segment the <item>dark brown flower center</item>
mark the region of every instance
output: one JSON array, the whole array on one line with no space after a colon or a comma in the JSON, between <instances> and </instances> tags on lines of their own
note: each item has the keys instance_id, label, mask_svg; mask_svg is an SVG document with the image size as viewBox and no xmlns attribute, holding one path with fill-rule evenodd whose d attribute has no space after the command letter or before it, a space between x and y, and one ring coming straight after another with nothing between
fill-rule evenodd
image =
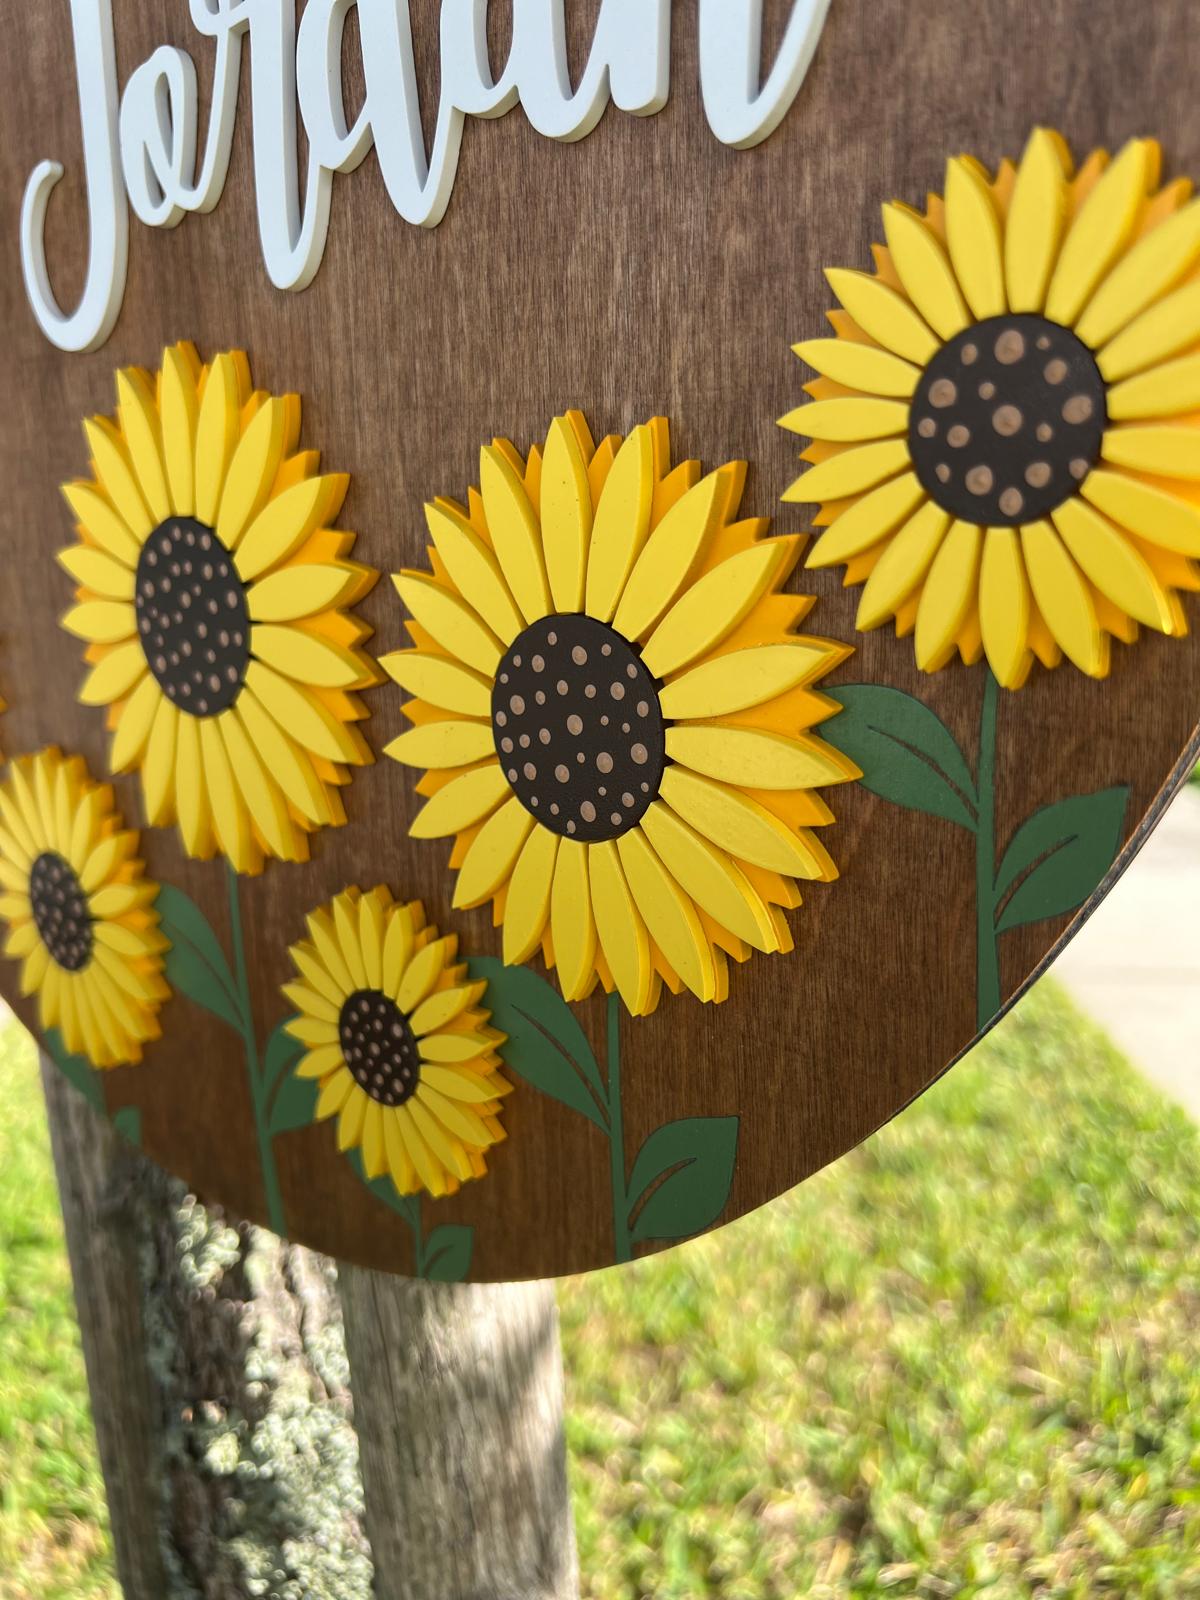
<instances>
[{"instance_id":1,"label":"dark brown flower center","mask_svg":"<svg viewBox=\"0 0 1200 1600\"><path fill-rule=\"evenodd\" d=\"M93 920L88 910L87 899L77 875L64 858L55 852L46 851L37 857L30 871L29 890L35 923L42 941L56 963L65 970L76 972L84 968L91 958L94 943Z\"/></svg>"},{"instance_id":2,"label":"dark brown flower center","mask_svg":"<svg viewBox=\"0 0 1200 1600\"><path fill-rule=\"evenodd\" d=\"M945 344L925 368L913 398L909 424L909 447L918 478L934 500L953 515L971 523L1010 526L1037 520L1072 496L1097 460L1107 419L1104 382L1091 352L1069 329L1036 315L1002 315L976 323Z\"/></svg>"},{"instance_id":3,"label":"dark brown flower center","mask_svg":"<svg viewBox=\"0 0 1200 1600\"><path fill-rule=\"evenodd\" d=\"M140 641L149 666L164 693L177 707L201 718L216 715L231 706L240 692L250 657L250 623L245 587L227 550L210 527L189 517L171 517L147 537L139 558L135 583L135 603Z\"/></svg>"},{"instance_id":4,"label":"dark brown flower center","mask_svg":"<svg viewBox=\"0 0 1200 1600\"><path fill-rule=\"evenodd\" d=\"M376 989L359 989L350 994L343 1003L339 1017L339 1040L346 1065L358 1084L370 1098L387 1107L399 1106L409 1099L419 1085L420 1061L416 1038L406 1017L394 1001Z\"/></svg>"},{"instance_id":5,"label":"dark brown flower center","mask_svg":"<svg viewBox=\"0 0 1200 1600\"><path fill-rule=\"evenodd\" d=\"M614 629L584 614L558 614L540 620L520 633L500 663L492 694L492 721L497 753L513 791L531 815L555 834L591 842L617 838L635 826L657 795L665 762L665 728L656 684L635 647Z\"/></svg>"}]
</instances>

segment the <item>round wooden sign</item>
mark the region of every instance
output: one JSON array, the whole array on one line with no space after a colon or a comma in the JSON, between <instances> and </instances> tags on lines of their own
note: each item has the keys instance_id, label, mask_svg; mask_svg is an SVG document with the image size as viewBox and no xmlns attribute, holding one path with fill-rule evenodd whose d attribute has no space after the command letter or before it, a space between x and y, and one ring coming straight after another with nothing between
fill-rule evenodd
<instances>
[{"instance_id":1,"label":"round wooden sign","mask_svg":"<svg viewBox=\"0 0 1200 1600\"><path fill-rule=\"evenodd\" d=\"M1188 8L1056 0L1033 13L1006 3L827 0L410 0L55 0L6 17L0 150L7 400L0 417L7 579L0 587L2 991L79 1089L199 1194L337 1257L435 1280L560 1275L630 1259L744 1214L854 1145L929 1085L1029 982L1134 853L1200 746L1200 492L1200 150L1184 37Z\"/></svg>"}]
</instances>

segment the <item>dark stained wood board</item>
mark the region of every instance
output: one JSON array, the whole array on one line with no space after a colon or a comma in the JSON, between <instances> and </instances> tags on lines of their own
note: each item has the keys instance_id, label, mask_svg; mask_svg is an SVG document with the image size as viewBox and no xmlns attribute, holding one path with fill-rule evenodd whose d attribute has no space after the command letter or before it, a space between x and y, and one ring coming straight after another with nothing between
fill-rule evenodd
<instances>
[{"instance_id":1,"label":"dark stained wood board","mask_svg":"<svg viewBox=\"0 0 1200 1600\"><path fill-rule=\"evenodd\" d=\"M219 208L166 233L132 222L128 292L113 336L93 354L65 355L45 342L26 305L17 252L20 194L36 160L52 154L68 172L51 205L48 250L60 299L70 304L82 279L86 234L67 7L54 1L9 16L0 146L4 408L0 420L6 566L0 589L0 745L6 757L56 742L108 774L103 714L77 704L81 649L55 627L72 587L52 558L73 531L57 485L88 470L80 419L113 410L113 370L130 362L154 368L165 343L191 338L205 358L233 346L247 349L257 385L303 397L302 444L353 478L341 523L359 534L353 555L385 572L426 563L422 502L476 483L478 446L500 433L524 452L568 406L583 410L598 438L662 413L670 419L673 459L750 462L745 508L787 533L805 529L805 510L778 503L795 472L796 441L775 425L801 398L806 374L788 346L825 332L825 265L869 266L883 200L940 190L947 154L1017 158L1034 122L1059 126L1078 155L1142 132L1163 140L1169 172L1200 175L1200 143L1183 0L1134 9L1112 0L966 3L836 0L804 89L775 135L748 153L722 147L709 132L698 97L694 7L675 4L670 103L650 119L609 111L588 138L563 146L533 134L519 109L494 123L468 123L454 198L438 229L413 229L392 211L373 158L335 183L327 254L311 287L289 295L269 285L257 245L245 72L230 175ZM925 1087L975 1036L973 849L966 833L846 786L828 795L839 821L824 835L842 877L810 887L793 917L796 951L732 968L729 1003L708 1008L683 995L622 1026L626 1150L674 1117L739 1115L739 1156L725 1221L771 1198L856 1144ZM1144 634L1097 683L1065 665L1000 698L997 836L1001 846L1033 808L1084 789L1131 785L1124 835L1131 843L1198 730L1200 642ZM579 1271L612 1260L607 1146L588 1122L524 1087L506 1102L507 1141L492 1154L487 1178L425 1208L425 1219L475 1228L475 1276L501 1279ZM386 883L481 955L500 951L488 911L451 913L447 843L409 840L414 775L382 757L345 791L349 826L316 834L308 866L275 864L242 886L254 996L266 1028L287 1010L278 992L306 912L348 885ZM142 1065L105 1074L107 1108L140 1107L145 1151L241 1215L264 1217L244 1068L229 1031L176 996ZM284 1202L297 1239L369 1266L411 1271L409 1232L358 1181L323 1124L276 1141ZM820 597L806 626L857 647L834 681L892 684L927 702L970 752L979 715L983 673L955 666L925 677L890 628L854 634L858 592L802 565L788 586ZM120 78L164 41L193 54L205 97L210 57L179 0L125 0L114 7ZM173 830L142 829L148 872L187 890L219 930L226 919L223 864L187 861ZM1023 986L1070 920L1060 917L1007 934L1001 946L1005 995ZM361 604L378 653L404 645L402 607L386 578ZM366 735L376 753L404 727L398 690L370 690ZM412 5L427 114L436 91L436 4ZM600 994L575 1009L603 1062L606 1004ZM572 51L582 61L595 5L571 2ZM1 962L0 990L31 1025L12 962ZM142 819L137 781L115 783L127 820ZM768 53L788 8L768 5ZM495 60L503 57L502 7L493 7Z\"/></svg>"}]
</instances>

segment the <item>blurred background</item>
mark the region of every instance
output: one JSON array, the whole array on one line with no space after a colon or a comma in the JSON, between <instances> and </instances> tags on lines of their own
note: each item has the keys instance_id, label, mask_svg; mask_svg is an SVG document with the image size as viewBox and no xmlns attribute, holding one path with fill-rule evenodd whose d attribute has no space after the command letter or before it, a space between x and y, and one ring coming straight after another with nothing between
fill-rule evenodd
<instances>
[{"instance_id":1,"label":"blurred background","mask_svg":"<svg viewBox=\"0 0 1200 1600\"><path fill-rule=\"evenodd\" d=\"M598 1600L718 1595L750 1600L806 1596L1177 1597L1200 1595L1200 1131L1200 789L1193 778L1131 869L1053 969L985 1042L880 1134L793 1193L711 1237L633 1266L560 1284L570 1469L583 1593ZM0 1022L0 1600L118 1600L34 1046L8 1017ZM335 1585L265 1576L255 1594L349 1600ZM224 1418L208 1446L253 1476L232 1422ZM223 1223L212 1218L196 1229L219 1255Z\"/></svg>"}]
</instances>

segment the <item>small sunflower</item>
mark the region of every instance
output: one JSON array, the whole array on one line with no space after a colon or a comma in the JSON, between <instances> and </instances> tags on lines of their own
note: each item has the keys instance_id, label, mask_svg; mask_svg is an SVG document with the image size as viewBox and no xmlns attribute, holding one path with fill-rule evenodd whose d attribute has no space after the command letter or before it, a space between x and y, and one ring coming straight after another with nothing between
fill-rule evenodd
<instances>
[{"instance_id":1,"label":"small sunflower","mask_svg":"<svg viewBox=\"0 0 1200 1600\"><path fill-rule=\"evenodd\" d=\"M400 1194L426 1189L435 1196L455 1193L462 1183L486 1173L485 1152L505 1137L498 1119L501 1099L512 1087L501 1075L497 1048L504 1036L487 1026L489 1013L479 1008L487 983L466 981L466 966L453 964L458 940L426 925L421 903L396 904L385 887L363 893L351 887L306 919L310 937L290 949L299 978L282 991L299 1012L285 1027L308 1050L296 1069L299 1076L320 1081L317 1120L339 1115L338 1149L361 1147L367 1178L389 1174Z\"/></svg>"},{"instance_id":2,"label":"small sunflower","mask_svg":"<svg viewBox=\"0 0 1200 1600\"><path fill-rule=\"evenodd\" d=\"M426 507L433 572L406 571L395 578L416 648L390 654L381 664L415 698L405 709L415 726L387 747L389 756L426 771L417 791L429 797L410 830L421 839L454 835L455 907L493 902L507 963L522 963L540 947L569 1000L615 985L632 1014L653 1010L663 982L713 1002L728 995L726 958L792 948L783 908L800 904L795 879L832 879L836 869L813 831L833 818L814 788L857 775L849 761L810 730L837 708L811 686L849 653L844 646L792 631L813 601L778 592L800 552L797 538L763 538L765 520L736 520L746 466L735 462L703 476L696 461L670 468L667 423L659 418L595 446L582 416L574 411L552 423L544 450L525 459L504 439L481 452L481 492L471 490L467 507L441 498Z\"/></svg>"},{"instance_id":3,"label":"small sunflower","mask_svg":"<svg viewBox=\"0 0 1200 1600\"><path fill-rule=\"evenodd\" d=\"M22 995L37 993L42 1030L58 1028L69 1052L85 1055L96 1068L139 1062L145 1042L159 1037L157 1011L169 992L162 976L163 939L154 906L159 886L144 876L136 832L125 828L114 806L112 789L91 779L82 760L51 749L14 760L0 790L0 914L10 925L3 953L23 961L20 984Z\"/></svg>"},{"instance_id":4,"label":"small sunflower","mask_svg":"<svg viewBox=\"0 0 1200 1600\"><path fill-rule=\"evenodd\" d=\"M63 492L78 521L79 540L57 558L79 585L77 603L63 618L63 627L86 642L90 671L78 695L84 704L108 706L114 772L140 768L147 818L155 826L177 821L187 854L204 859L221 850L240 873L257 873L267 857L306 860L308 831L346 821L338 790L371 755L354 723L366 714L355 692L376 680L360 644L371 630L345 613L378 576L345 558L354 536L330 528L348 487L345 474L318 474L316 451L298 452L299 397L252 391L247 357L230 351L204 367L190 343L166 348L156 378L134 367L117 372L118 416L84 422L95 479L66 484Z\"/></svg>"},{"instance_id":5,"label":"small sunflower","mask_svg":"<svg viewBox=\"0 0 1200 1600\"><path fill-rule=\"evenodd\" d=\"M931 197L924 215L898 202L882 207L887 249L876 248L876 274L834 269L826 274L844 309L829 313L837 337L798 344L795 351L823 376L807 387L813 399L781 420L784 427L817 441L802 456L812 464L783 498L822 505L810 566L846 565L846 584L864 584L856 625L866 631L894 618L899 636L914 632L917 665L937 671L957 652L969 664L985 653L998 681L1015 690L1025 681L1035 656L1048 668L1067 658L1093 678L1108 674L1111 636L1132 643L1140 623L1175 637L1187 632L1180 594L1200 585L1200 206L1185 179L1159 188L1160 148L1153 140L1131 139L1113 160L1096 150L1076 173L1062 137L1038 128L1017 167L1004 161L994 178L970 156L949 160L944 198Z\"/></svg>"}]
</instances>

